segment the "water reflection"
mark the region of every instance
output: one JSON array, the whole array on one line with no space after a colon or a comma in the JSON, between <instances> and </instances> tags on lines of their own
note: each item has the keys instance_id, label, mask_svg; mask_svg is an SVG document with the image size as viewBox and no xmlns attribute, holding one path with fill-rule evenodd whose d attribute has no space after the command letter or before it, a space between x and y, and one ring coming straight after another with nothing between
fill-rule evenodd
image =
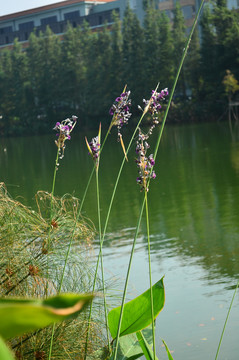
<instances>
[{"instance_id":1,"label":"water reflection","mask_svg":"<svg viewBox=\"0 0 239 360\"><path fill-rule=\"evenodd\" d=\"M239 273L239 264L237 260L239 252L239 142L232 142L227 124L206 124L183 127L166 127L156 166L157 178L152 182L149 194L152 252L161 257L162 252L167 256L195 257L197 264L208 270L208 280L227 276L236 278ZM40 189L50 191L56 151L53 136L15 138L3 139L0 152L1 181L5 182L11 194L15 197L20 195L25 203L32 205L35 192ZM133 230L136 224L143 196L136 185L137 170L134 161L134 149L132 149L122 174L111 215L108 229L107 246L123 247L125 243L124 239L130 240L134 237ZM56 193L62 196L65 192L74 193L78 198L82 196L92 169L92 161L88 155L84 140L84 134L74 134L72 141L67 143L65 158L61 162L57 176ZM100 186L102 206L102 219L105 219L117 173L123 157L122 150L113 133L105 147L100 166ZM96 200L94 177L86 199L84 211L96 223ZM145 221L142 221L139 237L143 238L143 243L146 250Z\"/></svg>"},{"instance_id":2,"label":"water reflection","mask_svg":"<svg viewBox=\"0 0 239 360\"><path fill-rule=\"evenodd\" d=\"M239 137L232 138L227 124L204 124L202 125L166 127L160 148L156 167L157 179L151 182L149 198L150 224L153 276L155 282L165 274L166 296L165 311L161 313L157 328L158 336L164 337L175 352L175 359L190 359L213 358L215 353L233 290L239 274ZM50 192L56 152L53 136L2 139L0 150L0 167L1 181L4 181L13 197L21 196L25 203L34 206L34 194L40 189ZM108 278L115 276L119 278L118 288L122 290L135 229L143 198L136 183L137 171L134 161L135 154L133 148L129 155L129 162L125 164L113 206L104 246L104 261ZM75 134L67 145L65 157L61 162L57 175L56 194L72 193L81 198L92 169L92 161L87 152L83 133ZM123 156L122 150L113 131L101 157L99 180L102 215L102 223L104 223L114 184ZM148 287L147 243L145 221L143 216L135 251L128 297L137 295ZM238 354L238 342L236 338L239 312L234 310L221 358L237 359ZM95 181L93 177L83 210L85 214L97 225ZM130 134L124 134L124 141L127 145ZM92 138L94 134L87 134L88 138ZM186 330L182 332L182 324ZM160 347L156 350L161 353Z\"/></svg>"}]
</instances>

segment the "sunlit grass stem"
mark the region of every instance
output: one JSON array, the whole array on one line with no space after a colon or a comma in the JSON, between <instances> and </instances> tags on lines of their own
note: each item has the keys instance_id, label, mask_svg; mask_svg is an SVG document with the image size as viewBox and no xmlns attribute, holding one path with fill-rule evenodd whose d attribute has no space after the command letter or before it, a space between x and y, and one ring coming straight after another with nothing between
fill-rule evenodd
<instances>
[{"instance_id":1,"label":"sunlit grass stem","mask_svg":"<svg viewBox=\"0 0 239 360\"><path fill-rule=\"evenodd\" d=\"M105 289L104 275L103 260L102 252L100 250L97 260L97 264L96 266L97 270L95 271L92 292L94 292L96 284L97 275L99 263L100 260L101 262L101 269L102 281L104 300L104 306L106 325L108 348L110 348L109 328L108 327L108 318L106 302ZM102 238L101 225L100 204L99 188L98 171L98 165L95 172L96 174L96 184L97 200L97 204L98 220L99 236L100 248L102 248ZM87 352L89 337L90 324L92 315L92 312L93 302L91 302L90 307L88 320L88 324L86 337L85 350L85 360L87 357Z\"/></svg>"},{"instance_id":2,"label":"sunlit grass stem","mask_svg":"<svg viewBox=\"0 0 239 360\"><path fill-rule=\"evenodd\" d=\"M232 307L235 297L236 294L239 286L239 281L238 281L230 304L226 318L222 331L217 350L215 358L215 360L217 360L219 353L220 349L224 334L227 324L228 320Z\"/></svg>"},{"instance_id":3,"label":"sunlit grass stem","mask_svg":"<svg viewBox=\"0 0 239 360\"><path fill-rule=\"evenodd\" d=\"M156 359L156 352L155 333L154 312L153 292L152 285L152 279L151 260L150 242L150 238L149 219L149 215L148 202L147 191L145 188L145 208L146 220L147 234L148 252L149 272L150 292L151 307L152 327L153 347L154 360Z\"/></svg>"},{"instance_id":4,"label":"sunlit grass stem","mask_svg":"<svg viewBox=\"0 0 239 360\"><path fill-rule=\"evenodd\" d=\"M94 277L93 290L95 287L100 259L102 256L102 252L103 244L107 228L110 215L114 199L118 185L124 165L127 158L127 155L134 139L137 131L142 120L146 113L146 111L144 111L142 115L139 120L139 121L131 138L126 151L124 155L127 154L123 158L117 177L115 183L110 202L107 214L104 228L102 236L100 243L100 247L96 265L95 273ZM87 347L86 345L85 358L83 359L86 359L87 355ZM111 128L108 129L107 135L105 139L105 141L107 137ZM89 329L90 324L90 320L88 324L88 329ZM101 154L103 146L102 146L100 154ZM88 330L87 331L87 339L88 337ZM92 302L90 306L92 307ZM91 313L91 308L90 310L90 315ZM106 142L104 141L103 145Z\"/></svg>"},{"instance_id":5,"label":"sunlit grass stem","mask_svg":"<svg viewBox=\"0 0 239 360\"><path fill-rule=\"evenodd\" d=\"M55 162L55 166L54 170L52 186L51 194L50 209L50 223L49 225L51 226L52 217L53 207L53 202L55 189L56 177L57 172L58 168L59 165L58 165L60 149L60 148L59 144L57 148L57 153Z\"/></svg>"},{"instance_id":6,"label":"sunlit grass stem","mask_svg":"<svg viewBox=\"0 0 239 360\"><path fill-rule=\"evenodd\" d=\"M72 230L72 234L69 242L65 259L61 278L59 287L58 294L60 294L62 289L65 273L66 268L70 253L74 236L76 230L77 224L81 215L82 210L88 191L93 175L96 169L96 165L94 164L85 189L81 202L75 221L74 226ZM51 342L49 356L49 360L51 359L52 348L53 344L55 327L55 323L53 326L51 338ZM107 132L107 133L101 146L100 155L110 132L110 128ZM59 152L59 148L58 151L58 156L56 161L56 165L58 162ZM96 278L97 272L95 276L94 285L96 282ZM55 170L54 177L56 174L56 167ZM95 284L93 287L95 288ZM98 266L97 269L98 271Z\"/></svg>"},{"instance_id":7,"label":"sunlit grass stem","mask_svg":"<svg viewBox=\"0 0 239 360\"><path fill-rule=\"evenodd\" d=\"M52 187L50 205L50 215L49 226L48 245L48 252L49 254L50 240L51 223L52 219L53 203L55 187L56 179L56 175L58 168L58 164L60 149L60 145L58 145L57 149L57 153L55 162L55 166L54 170ZM55 324L54 322L52 330L50 346L49 350L49 354L48 359L50 360L51 358L53 343L54 334L55 328ZM48 275L49 269L48 258L47 261L47 287L46 292L48 292Z\"/></svg>"},{"instance_id":8,"label":"sunlit grass stem","mask_svg":"<svg viewBox=\"0 0 239 360\"><path fill-rule=\"evenodd\" d=\"M154 154L154 159L156 159L157 154L158 150L161 140L168 113L173 97L178 80L184 61L188 51L191 40L193 34L202 8L205 0L202 0L200 6L198 10L191 30L187 40L186 45L183 51L183 55L182 55L178 69L175 77L172 89L170 95L167 107L165 111L160 131L157 141ZM132 246L131 253L129 261L127 273L125 281L125 285L121 305L121 310L119 320L118 328L115 345L114 354L113 360L116 360L119 342L120 330L123 314L123 310L126 294L129 277L135 246L137 236L139 229L140 224L145 203L145 199L144 198L142 205L137 224L134 240Z\"/></svg>"}]
</instances>

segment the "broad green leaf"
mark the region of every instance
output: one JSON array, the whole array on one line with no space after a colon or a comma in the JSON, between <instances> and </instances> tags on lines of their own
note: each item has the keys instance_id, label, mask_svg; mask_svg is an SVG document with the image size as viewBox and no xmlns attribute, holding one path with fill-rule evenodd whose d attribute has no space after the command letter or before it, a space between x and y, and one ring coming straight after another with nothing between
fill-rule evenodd
<instances>
[{"instance_id":1,"label":"broad green leaf","mask_svg":"<svg viewBox=\"0 0 239 360\"><path fill-rule=\"evenodd\" d=\"M3 360L14 360L14 358L10 350L9 350L7 346L4 342L2 338L0 336L0 359Z\"/></svg>"},{"instance_id":2,"label":"broad green leaf","mask_svg":"<svg viewBox=\"0 0 239 360\"><path fill-rule=\"evenodd\" d=\"M173 360L173 358L167 345L166 343L162 338L162 341L166 349L168 357L169 360Z\"/></svg>"},{"instance_id":3,"label":"broad green leaf","mask_svg":"<svg viewBox=\"0 0 239 360\"><path fill-rule=\"evenodd\" d=\"M8 298L0 299L0 335L5 339L7 339L48 326L52 323L62 321L70 317L75 316L83 309L83 307L93 299L93 295L69 294L62 294L43 300L33 300Z\"/></svg>"},{"instance_id":4,"label":"broad green leaf","mask_svg":"<svg viewBox=\"0 0 239 360\"><path fill-rule=\"evenodd\" d=\"M119 340L119 346L117 354L117 360L134 360L139 358L143 356L144 354L142 350L136 335L136 333L135 333L124 336L122 336ZM146 340L148 344L152 346L153 341L152 336L152 326L150 325L149 327L143 330L142 331L143 335ZM113 355L112 355L109 360L113 360Z\"/></svg>"},{"instance_id":5,"label":"broad green leaf","mask_svg":"<svg viewBox=\"0 0 239 360\"><path fill-rule=\"evenodd\" d=\"M151 309L150 288L148 290L136 298L132 300L124 305L124 309L121 326L120 336L122 336L136 332L141 330L147 327L152 323L151 313ZM153 293L154 315L154 320L158 315L164 305L165 299L165 295L163 282L163 278L152 286ZM121 308L121 306L111 310L108 315L108 322L110 331L113 339L115 339L117 335L118 326Z\"/></svg>"},{"instance_id":6,"label":"broad green leaf","mask_svg":"<svg viewBox=\"0 0 239 360\"><path fill-rule=\"evenodd\" d=\"M143 351L144 355L146 359L147 360L154 360L154 354L152 349L143 335L141 331L137 331L136 334L138 341ZM158 360L157 356L155 359Z\"/></svg>"}]
</instances>

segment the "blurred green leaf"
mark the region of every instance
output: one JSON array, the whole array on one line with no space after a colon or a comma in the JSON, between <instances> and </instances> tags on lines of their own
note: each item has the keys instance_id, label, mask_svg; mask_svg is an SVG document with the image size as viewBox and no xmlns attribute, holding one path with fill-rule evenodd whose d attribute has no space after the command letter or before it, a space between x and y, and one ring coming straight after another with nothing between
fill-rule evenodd
<instances>
[{"instance_id":1,"label":"blurred green leaf","mask_svg":"<svg viewBox=\"0 0 239 360\"><path fill-rule=\"evenodd\" d=\"M148 290L136 298L132 300L124 305L124 309L121 326L120 336L122 336L136 332L145 328L152 323L151 313L151 309L150 288ZM164 306L165 296L163 278L152 286L153 292L154 315L154 319L155 319ZM113 339L115 339L117 335L118 326L121 308L121 306L113 309L109 312L108 317L109 328Z\"/></svg>"},{"instance_id":2,"label":"blurred green leaf","mask_svg":"<svg viewBox=\"0 0 239 360\"><path fill-rule=\"evenodd\" d=\"M0 336L0 359L3 360L14 360L14 358L10 350L9 350L7 346L4 342L2 338Z\"/></svg>"},{"instance_id":3,"label":"blurred green leaf","mask_svg":"<svg viewBox=\"0 0 239 360\"><path fill-rule=\"evenodd\" d=\"M62 294L43 300L33 300L8 298L0 299L0 335L5 339L7 339L48 326L52 323L62 321L70 317L75 316L93 299L93 295L71 294Z\"/></svg>"}]
</instances>

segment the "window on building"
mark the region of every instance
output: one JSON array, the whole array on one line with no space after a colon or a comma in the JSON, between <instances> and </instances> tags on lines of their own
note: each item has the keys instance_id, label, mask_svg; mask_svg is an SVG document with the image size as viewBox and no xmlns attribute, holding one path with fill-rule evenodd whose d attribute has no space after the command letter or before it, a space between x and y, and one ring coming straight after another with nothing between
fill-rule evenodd
<instances>
[{"instance_id":1,"label":"window on building","mask_svg":"<svg viewBox=\"0 0 239 360\"><path fill-rule=\"evenodd\" d=\"M11 32L12 32L12 26L6 26L8 27L4 27L0 28L0 33L1 35L4 34Z\"/></svg>"},{"instance_id":2,"label":"window on building","mask_svg":"<svg viewBox=\"0 0 239 360\"><path fill-rule=\"evenodd\" d=\"M103 21L102 16L99 16L99 25L101 25Z\"/></svg>"},{"instance_id":3,"label":"window on building","mask_svg":"<svg viewBox=\"0 0 239 360\"><path fill-rule=\"evenodd\" d=\"M34 27L34 21L30 21L28 22L27 22L19 24L19 30L24 31L28 30L32 30Z\"/></svg>"},{"instance_id":4,"label":"window on building","mask_svg":"<svg viewBox=\"0 0 239 360\"><path fill-rule=\"evenodd\" d=\"M57 16L53 16L49 17L41 19L41 25L49 25L53 23L57 22Z\"/></svg>"},{"instance_id":5,"label":"window on building","mask_svg":"<svg viewBox=\"0 0 239 360\"><path fill-rule=\"evenodd\" d=\"M64 14L64 19L67 20L72 20L76 19L80 17L80 11L78 10L76 11L69 12Z\"/></svg>"}]
</instances>

